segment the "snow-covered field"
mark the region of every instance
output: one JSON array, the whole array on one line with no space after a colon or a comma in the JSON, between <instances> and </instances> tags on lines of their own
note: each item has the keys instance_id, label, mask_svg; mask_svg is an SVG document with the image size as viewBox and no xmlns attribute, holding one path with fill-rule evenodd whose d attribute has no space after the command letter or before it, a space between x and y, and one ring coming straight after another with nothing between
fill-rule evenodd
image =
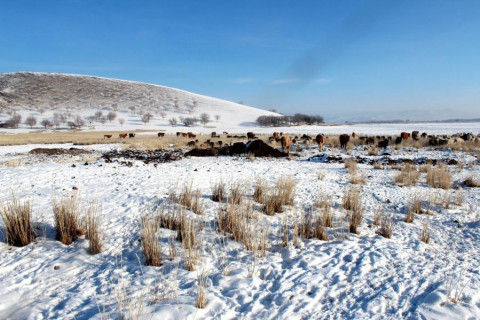
<instances>
[{"instance_id":1,"label":"snow-covered field","mask_svg":"<svg viewBox=\"0 0 480 320\"><path fill-rule=\"evenodd\" d=\"M453 159L463 164L449 166L456 188L447 190L435 189L425 183L425 172L415 186L402 186L391 183L398 170L379 170L368 164L356 165L366 180L360 193L364 216L358 235L345 232L338 226L328 229L330 241L301 238L295 247L292 242L294 218L311 208L318 195L325 195L330 199L337 222L342 221L348 212L342 208L342 199L351 175L342 163L322 163L317 146L302 147L298 157L283 159L232 157L189 158L156 165L135 161L131 168L115 162L107 163L100 157L103 152L120 145L83 146L95 153L78 156L52 156L30 155L28 151L40 145L0 147L0 198L7 201L13 192L19 198L31 201L38 237L34 244L19 248L5 244L5 228L0 225L0 319L116 319L120 313L126 318L159 319L480 319L480 188L468 188L458 184L468 177L480 177L478 154L444 149L390 149L392 159ZM252 197L255 180L260 176L272 187L280 176L292 177L296 183L295 203L273 217L261 213L259 204L254 204L256 230L268 230L266 257L256 257L241 244L220 234L214 227L220 204L211 200L212 186L221 179L228 185L239 180L246 183L245 201L254 203ZM186 251L176 242L177 255L169 261L169 238L173 231L162 229L159 234L164 259L161 267L144 266L141 248L140 218L157 210L176 186L177 192L189 181L200 191L204 212L201 216L187 211L188 217L205 225L199 232L203 240L200 259L195 271L188 271L183 267ZM55 240L52 197L71 196L73 187L77 188L83 205L94 200L101 204L103 252L94 256L87 253L88 241L83 236L68 247ZM438 124L407 127L393 125L320 127L324 133L355 132L367 134L391 134L414 129L431 133L480 132L478 124ZM374 211L382 204L387 214L393 215L395 223L391 240L376 234L377 226L372 225ZM417 214L413 223L404 223L407 208L415 194L429 204L431 214ZM202 270L207 273L207 305L202 310L195 307L199 276ZM348 158L357 156L378 159L383 156L370 156L360 146L348 153L326 147L322 154ZM288 219L290 241L287 247L282 246L282 224L286 215ZM428 217L431 236L429 245L421 242L419 235ZM448 208L441 202L451 195ZM73 145L48 145L67 149ZM227 276L223 271L227 265L230 271Z\"/></svg>"}]
</instances>

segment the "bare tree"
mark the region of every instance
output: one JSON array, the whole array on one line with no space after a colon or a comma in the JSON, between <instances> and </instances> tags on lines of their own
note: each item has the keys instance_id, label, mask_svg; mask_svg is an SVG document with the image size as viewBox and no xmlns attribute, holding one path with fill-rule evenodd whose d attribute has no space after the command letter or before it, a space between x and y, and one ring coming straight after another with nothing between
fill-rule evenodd
<instances>
[{"instance_id":1,"label":"bare tree","mask_svg":"<svg viewBox=\"0 0 480 320\"><path fill-rule=\"evenodd\" d=\"M147 124L152 118L153 117L151 113L147 112L148 113L143 114L142 118L142 122L144 122L144 124Z\"/></svg>"},{"instance_id":2,"label":"bare tree","mask_svg":"<svg viewBox=\"0 0 480 320\"><path fill-rule=\"evenodd\" d=\"M167 114L163 111L160 111L159 115L163 118L161 119L165 119L166 115Z\"/></svg>"},{"instance_id":3,"label":"bare tree","mask_svg":"<svg viewBox=\"0 0 480 320\"><path fill-rule=\"evenodd\" d=\"M53 125L51 121L47 119L42 120L40 123L40 124L45 127L46 130L48 128L46 127L51 127Z\"/></svg>"},{"instance_id":4,"label":"bare tree","mask_svg":"<svg viewBox=\"0 0 480 320\"><path fill-rule=\"evenodd\" d=\"M31 127L29 128L33 128L33 126L37 123L37 119L33 116L30 116L26 118L25 124L29 126Z\"/></svg>"},{"instance_id":5,"label":"bare tree","mask_svg":"<svg viewBox=\"0 0 480 320\"><path fill-rule=\"evenodd\" d=\"M54 113L53 124L56 127L60 126L61 122L61 114L59 113Z\"/></svg>"},{"instance_id":6,"label":"bare tree","mask_svg":"<svg viewBox=\"0 0 480 320\"><path fill-rule=\"evenodd\" d=\"M102 111L96 111L94 115L96 120L98 121L99 120L103 117L103 115Z\"/></svg>"},{"instance_id":7,"label":"bare tree","mask_svg":"<svg viewBox=\"0 0 480 320\"><path fill-rule=\"evenodd\" d=\"M204 126L205 128L206 123L208 123L210 119L210 116L206 113L202 113L200 116L200 120Z\"/></svg>"},{"instance_id":8,"label":"bare tree","mask_svg":"<svg viewBox=\"0 0 480 320\"><path fill-rule=\"evenodd\" d=\"M114 120L117 116L116 112L110 111L107 116L107 118L110 122Z\"/></svg>"},{"instance_id":9,"label":"bare tree","mask_svg":"<svg viewBox=\"0 0 480 320\"><path fill-rule=\"evenodd\" d=\"M121 126L123 126L124 122L125 124L125 119L123 118L119 118L118 121Z\"/></svg>"},{"instance_id":10,"label":"bare tree","mask_svg":"<svg viewBox=\"0 0 480 320\"><path fill-rule=\"evenodd\" d=\"M173 126L175 126L177 123L177 119L174 117L169 119L169 123Z\"/></svg>"},{"instance_id":11,"label":"bare tree","mask_svg":"<svg viewBox=\"0 0 480 320\"><path fill-rule=\"evenodd\" d=\"M7 125L7 127L12 128L17 128L18 126L21 122L21 116L19 114L15 113L11 116L11 118L6 121Z\"/></svg>"},{"instance_id":12,"label":"bare tree","mask_svg":"<svg viewBox=\"0 0 480 320\"><path fill-rule=\"evenodd\" d=\"M220 117L221 116L217 114L216 116L215 114L215 118L217 122L219 121Z\"/></svg>"},{"instance_id":13,"label":"bare tree","mask_svg":"<svg viewBox=\"0 0 480 320\"><path fill-rule=\"evenodd\" d=\"M85 122L81 115L76 115L74 122L76 126L77 127L81 127L85 125Z\"/></svg>"}]
</instances>

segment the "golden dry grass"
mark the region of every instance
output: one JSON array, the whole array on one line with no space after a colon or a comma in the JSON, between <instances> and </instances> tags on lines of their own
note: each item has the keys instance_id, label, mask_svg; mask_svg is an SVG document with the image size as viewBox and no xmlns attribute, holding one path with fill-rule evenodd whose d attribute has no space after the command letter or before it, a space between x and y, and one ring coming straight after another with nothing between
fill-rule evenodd
<instances>
[{"instance_id":1,"label":"golden dry grass","mask_svg":"<svg viewBox=\"0 0 480 320\"><path fill-rule=\"evenodd\" d=\"M55 198L52 199L52 205L54 214L57 239L66 245L69 245L81 235L83 234L83 230L81 228L81 222L78 193L74 192L71 197L64 197L59 200Z\"/></svg>"},{"instance_id":2,"label":"golden dry grass","mask_svg":"<svg viewBox=\"0 0 480 320\"><path fill-rule=\"evenodd\" d=\"M399 173L396 174L393 179L394 183L401 184L405 186L411 186L416 184L420 175L415 166L411 164L407 164L401 168Z\"/></svg>"},{"instance_id":3,"label":"golden dry grass","mask_svg":"<svg viewBox=\"0 0 480 320\"><path fill-rule=\"evenodd\" d=\"M435 188L449 189L452 185L452 181L453 179L451 174L447 166L441 163L436 167L428 167L426 177L426 183L430 185Z\"/></svg>"},{"instance_id":4,"label":"golden dry grass","mask_svg":"<svg viewBox=\"0 0 480 320\"><path fill-rule=\"evenodd\" d=\"M8 244L15 246L25 246L35 240L36 236L35 232L32 226L31 215L31 206L29 201L22 201L15 197L13 199L7 202L0 207L0 216L2 217L6 231L6 240Z\"/></svg>"}]
</instances>

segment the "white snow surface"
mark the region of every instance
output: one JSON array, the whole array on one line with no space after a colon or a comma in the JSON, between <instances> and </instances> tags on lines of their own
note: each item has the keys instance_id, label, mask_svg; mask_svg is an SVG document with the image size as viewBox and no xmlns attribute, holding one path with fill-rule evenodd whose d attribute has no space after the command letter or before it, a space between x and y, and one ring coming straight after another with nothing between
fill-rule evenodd
<instances>
[{"instance_id":1,"label":"white snow surface","mask_svg":"<svg viewBox=\"0 0 480 320\"><path fill-rule=\"evenodd\" d=\"M84 156L66 157L43 157L26 154L38 145L0 147L0 198L7 201L14 192L19 198L31 201L38 238L36 242L20 248L9 246L4 242L5 228L0 226L0 319L108 319L122 316L143 319L480 319L480 212L480 187L445 191L426 186L424 172L415 186L405 187L392 184L396 170L374 170L372 165L359 164L358 168L365 176L361 202L365 213L359 235L344 233L345 239L340 241L330 229L330 241L301 238L299 246L282 247L282 220L285 215L292 221L296 213L310 208L318 194L327 194L333 201L333 210L337 219L346 216L341 204L345 187L349 185L349 174L343 164L321 162L318 147L304 147L298 158L286 159L231 157L186 158L156 166L137 161L130 167L94 158L119 145L101 145L81 147L95 151L86 166ZM206 223L201 233L205 239L198 268L202 265L208 271L206 308L195 308L198 272L183 269L185 250L177 243L177 258L168 261L168 239L172 231L162 229L159 235L165 263L160 267L144 266L141 248L140 219L166 200L175 184L179 189L189 181L201 192L205 212L200 217L189 211L188 216ZM291 176L297 182L295 204L276 216L265 216L255 204L259 225L269 225L268 256L256 258L240 244L219 234L213 225L220 205L211 200L212 185L221 179L227 183L243 180L247 186L246 201L252 201L253 183L260 176L272 187L280 176ZM103 252L94 256L87 253L88 241L83 236L68 247L56 241L51 201L53 197L70 196L73 187L77 187L83 204L96 200L101 204ZM390 149L393 158L451 158L471 166L448 166L456 183L470 176L480 177L478 158L474 153L459 151L403 148L399 150ZM465 200L458 206L452 204L448 209L432 204L433 215L417 214L413 223L403 223L406 209L415 193L425 199L442 198L447 194L464 194ZM374 210L381 204L394 216L395 226L391 240L381 237L372 224ZM355 131L364 134L387 134L400 131L396 125L321 127L321 132L332 133ZM462 131L478 132L478 124L429 125L414 125L417 130L440 134ZM326 147L323 154L347 157L368 156L360 146L350 154ZM427 217L430 223L431 239L429 245L419 241L419 234ZM115 299L123 287L127 298L121 309ZM230 275L223 275L221 265L225 260L230 267ZM450 298L456 294L461 299L454 304ZM70 148L72 145L44 146ZM310 127L305 127L305 133L311 133Z\"/></svg>"}]
</instances>

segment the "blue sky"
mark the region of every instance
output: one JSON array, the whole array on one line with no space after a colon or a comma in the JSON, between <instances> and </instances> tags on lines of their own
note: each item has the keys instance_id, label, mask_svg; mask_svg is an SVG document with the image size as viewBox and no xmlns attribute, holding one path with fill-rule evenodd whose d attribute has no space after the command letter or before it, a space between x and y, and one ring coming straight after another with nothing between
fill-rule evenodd
<instances>
[{"instance_id":1,"label":"blue sky","mask_svg":"<svg viewBox=\"0 0 480 320\"><path fill-rule=\"evenodd\" d=\"M0 51L0 72L30 71L84 74L154 83L247 104L265 109L273 108L285 114L300 112L325 116L327 121L386 119L434 120L449 118L480 118L480 0L427 1L417 0L395 1L380 0L322 1L307 0L289 1L276 0L168 1L73 0L41 1L6 0L0 2L0 29L2 33Z\"/></svg>"}]
</instances>

